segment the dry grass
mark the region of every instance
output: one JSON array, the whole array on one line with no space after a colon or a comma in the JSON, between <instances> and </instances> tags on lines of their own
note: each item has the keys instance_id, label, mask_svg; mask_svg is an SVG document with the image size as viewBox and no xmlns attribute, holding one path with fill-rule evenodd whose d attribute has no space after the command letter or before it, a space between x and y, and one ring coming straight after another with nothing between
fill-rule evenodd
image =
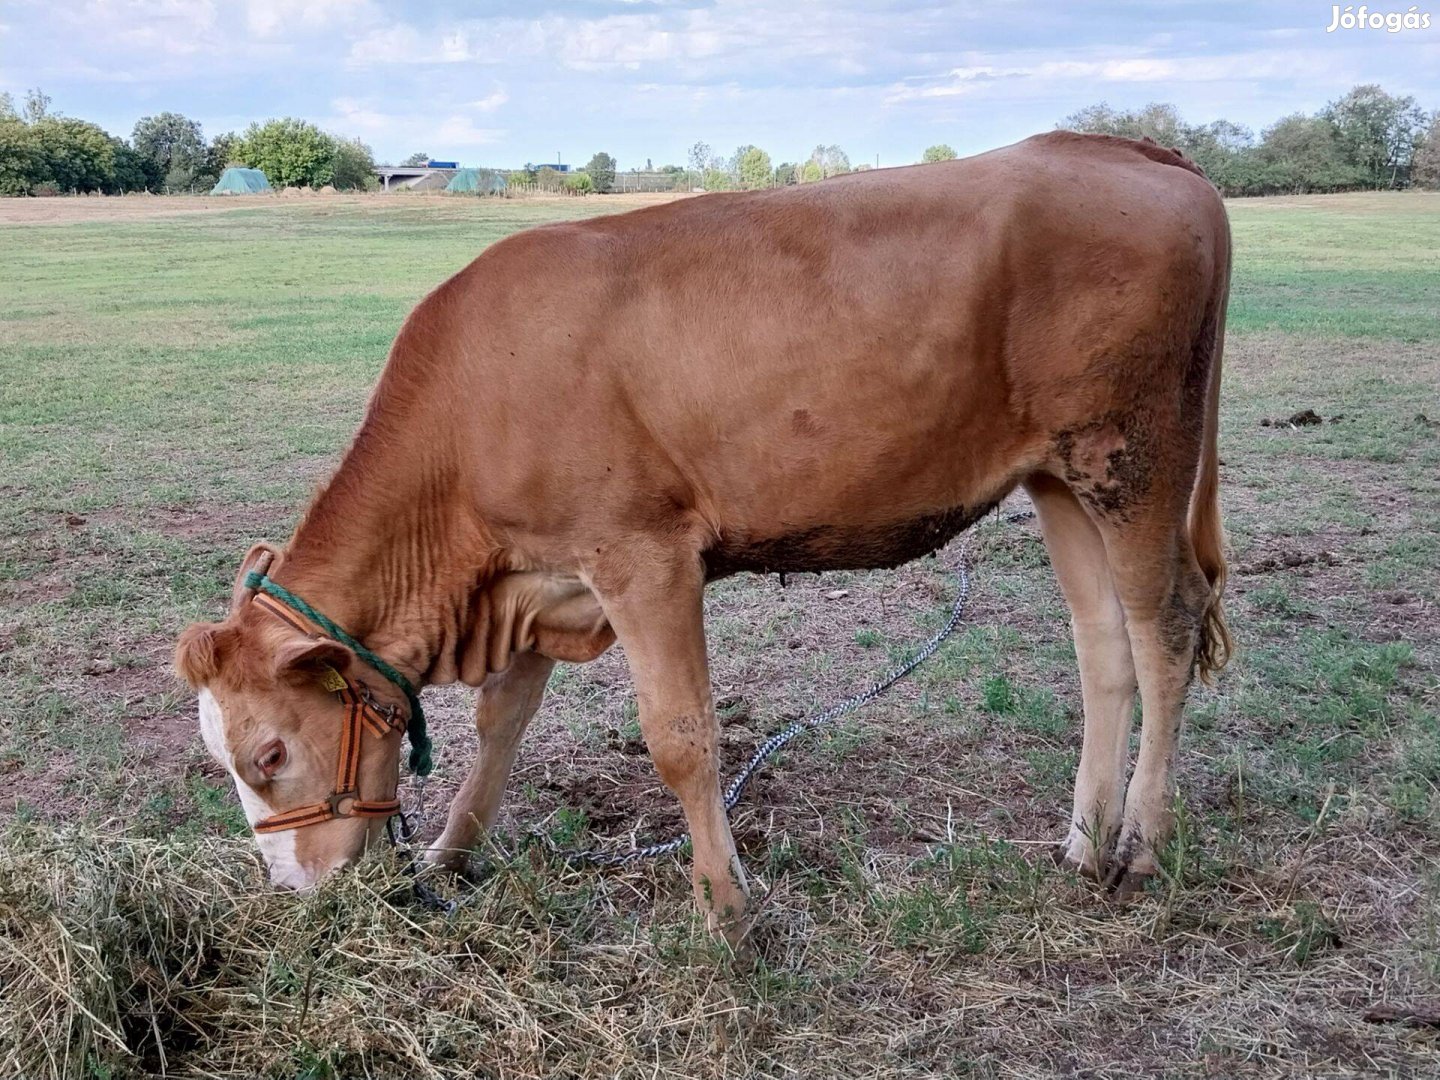
<instances>
[{"instance_id":1,"label":"dry grass","mask_svg":"<svg viewBox=\"0 0 1440 1080\"><path fill-rule=\"evenodd\" d=\"M315 208L363 211L388 204L425 204L441 214L446 203L459 208L484 200L441 193L394 192L390 193L357 193L311 194L288 198L277 193L230 196L166 196L143 194L120 196L84 196L29 199L0 198L0 225L49 225L138 221L249 210L283 212L292 208L302 214ZM558 205L582 204L592 212L617 212L684 197L689 193L643 193L633 192L581 199L565 195L528 194L515 201Z\"/></svg>"},{"instance_id":2,"label":"dry grass","mask_svg":"<svg viewBox=\"0 0 1440 1080\"><path fill-rule=\"evenodd\" d=\"M1185 864L1157 898L1119 909L1005 844L937 843L922 859L899 858L841 839L842 873L834 877L799 869L820 836L776 838L796 850L795 866L759 871L763 896L755 962L722 957L693 920L672 863L616 875L569 871L532 853L494 859L482 883L457 890L459 909L448 918L413 905L406 877L382 857L298 900L266 889L246 841L173 842L72 829L28 831L0 848L0 976L6 1007L0 1033L0 1074L28 1077L179 1075L190 1076L843 1076L1420 1075L1440 1061L1432 1032L1364 1021L1368 1007L1406 993L1431 974L1417 970L1414 942L1368 947L1395 928L1365 925L1356 914L1401 916L1414 895L1370 896L1378 881L1346 869L1397 856L1345 838L1296 837L1274 864L1202 884ZM1315 876L1327 877L1327 901L1295 900Z\"/></svg>"}]
</instances>

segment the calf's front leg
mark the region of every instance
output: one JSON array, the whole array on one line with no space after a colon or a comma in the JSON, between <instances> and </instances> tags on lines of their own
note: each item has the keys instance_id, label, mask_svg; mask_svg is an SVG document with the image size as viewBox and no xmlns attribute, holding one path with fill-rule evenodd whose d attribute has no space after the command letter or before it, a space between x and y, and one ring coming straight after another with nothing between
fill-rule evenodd
<instances>
[{"instance_id":1,"label":"calf's front leg","mask_svg":"<svg viewBox=\"0 0 1440 1080\"><path fill-rule=\"evenodd\" d=\"M693 882L696 898L712 930L718 930L732 946L740 946L748 928L744 918L748 888L724 808L719 773L719 728L712 700L703 623L703 574L699 558L692 555L667 562L650 579L629 581L623 589L608 595L597 586L602 607L624 650L636 688L641 728L659 776L681 801L693 844Z\"/></svg>"},{"instance_id":2,"label":"calf's front leg","mask_svg":"<svg viewBox=\"0 0 1440 1080\"><path fill-rule=\"evenodd\" d=\"M446 828L426 852L426 861L452 869L461 869L481 833L492 827L524 731L538 708L555 661L536 652L516 653L507 669L488 676L479 688L476 712L476 724L479 744L472 768L451 802Z\"/></svg>"}]
</instances>

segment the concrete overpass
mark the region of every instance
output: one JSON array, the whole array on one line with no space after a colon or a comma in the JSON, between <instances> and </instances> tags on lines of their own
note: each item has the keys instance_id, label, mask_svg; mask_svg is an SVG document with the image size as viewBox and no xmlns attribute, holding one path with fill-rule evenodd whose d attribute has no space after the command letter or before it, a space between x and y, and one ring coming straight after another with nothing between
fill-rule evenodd
<instances>
[{"instance_id":1,"label":"concrete overpass","mask_svg":"<svg viewBox=\"0 0 1440 1080\"><path fill-rule=\"evenodd\" d=\"M443 190L458 170L453 168L434 168L427 166L377 166L373 172L381 181L383 191L400 190Z\"/></svg>"}]
</instances>

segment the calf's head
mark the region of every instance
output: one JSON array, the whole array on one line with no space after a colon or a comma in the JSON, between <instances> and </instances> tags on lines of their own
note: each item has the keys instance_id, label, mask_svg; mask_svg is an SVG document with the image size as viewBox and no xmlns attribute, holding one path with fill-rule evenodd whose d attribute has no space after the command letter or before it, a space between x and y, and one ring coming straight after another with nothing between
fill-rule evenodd
<instances>
[{"instance_id":1,"label":"calf's head","mask_svg":"<svg viewBox=\"0 0 1440 1080\"><path fill-rule=\"evenodd\" d=\"M231 775L252 829L274 816L307 806L324 804L335 795L347 708L335 691L337 674L364 688L382 705L405 706L398 692L373 673L345 646L329 639L308 637L250 603L243 581L248 571L278 554L273 549L257 545L242 563L230 614L222 623L195 623L182 634L176 649L177 672L199 693L200 728L207 749ZM368 842L379 839L385 824L381 817L342 816L297 828L255 834L274 884L303 889L358 857ZM391 728L379 734L368 728L360 732L356 789L367 802L393 799L397 787L401 733Z\"/></svg>"}]
</instances>

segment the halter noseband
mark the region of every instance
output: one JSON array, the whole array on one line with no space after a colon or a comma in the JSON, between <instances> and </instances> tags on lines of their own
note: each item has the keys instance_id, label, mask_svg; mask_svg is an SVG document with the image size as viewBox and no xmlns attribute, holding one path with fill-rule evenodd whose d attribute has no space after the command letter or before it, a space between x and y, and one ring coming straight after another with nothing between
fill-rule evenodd
<instances>
[{"instance_id":1,"label":"halter noseband","mask_svg":"<svg viewBox=\"0 0 1440 1080\"><path fill-rule=\"evenodd\" d=\"M359 657L403 690L410 705L409 721L397 706L381 706L366 687L330 668L321 682L325 689L336 693L345 710L333 793L323 801L299 807L259 820L253 827L256 834L286 831L345 817L388 818L399 812L400 800L362 800L358 789L362 728L382 737L391 731L408 731L412 745L411 768L422 777L431 770L430 744L425 732L424 719L416 690L404 676L323 615L258 571L250 572L243 583L252 594L252 603L308 637L329 637L350 647Z\"/></svg>"}]
</instances>

